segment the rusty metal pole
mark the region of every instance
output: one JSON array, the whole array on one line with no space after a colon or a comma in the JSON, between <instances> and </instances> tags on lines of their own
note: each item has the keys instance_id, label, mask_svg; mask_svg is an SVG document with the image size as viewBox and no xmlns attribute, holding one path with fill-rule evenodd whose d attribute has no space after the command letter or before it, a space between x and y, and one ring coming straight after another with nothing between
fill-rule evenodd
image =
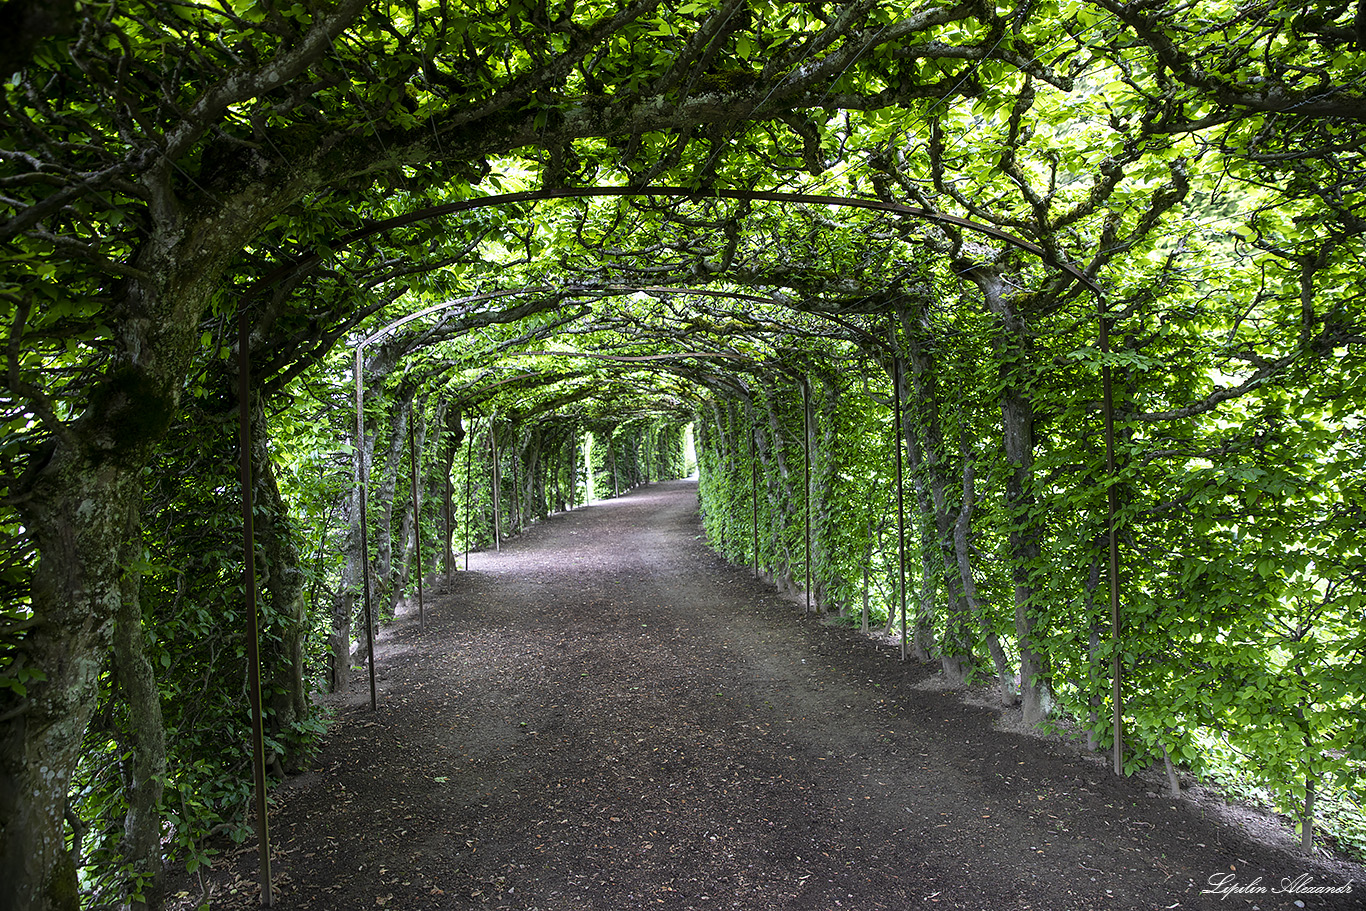
<instances>
[{"instance_id":1,"label":"rusty metal pole","mask_svg":"<svg viewBox=\"0 0 1366 911\"><path fill-rule=\"evenodd\" d=\"M365 606L365 646L366 660L370 667L370 712L374 712L374 627L370 605L370 544L366 518L369 507L366 497L366 489L369 484L369 477L365 465L365 386L361 380L362 369L365 365L361 345L355 348L355 437L357 441L355 448L355 477L361 493L361 579L362 601Z\"/></svg>"},{"instance_id":2,"label":"rusty metal pole","mask_svg":"<svg viewBox=\"0 0 1366 911\"><path fill-rule=\"evenodd\" d=\"M476 420L472 419L468 437L467 448L465 504L464 514L465 518L464 552L465 562L465 571L469 570L470 535L472 520L472 452L474 443Z\"/></svg>"},{"instance_id":3,"label":"rusty metal pole","mask_svg":"<svg viewBox=\"0 0 1366 911\"><path fill-rule=\"evenodd\" d=\"M592 505L596 479L593 468L592 451L595 440L590 430L585 438L584 453L585 492L585 505Z\"/></svg>"},{"instance_id":4,"label":"rusty metal pole","mask_svg":"<svg viewBox=\"0 0 1366 911\"><path fill-rule=\"evenodd\" d=\"M757 470L755 435L757 429L751 425L750 442L751 476L752 490L752 540L754 576L757 582L759 576L758 523Z\"/></svg>"},{"instance_id":5,"label":"rusty metal pole","mask_svg":"<svg viewBox=\"0 0 1366 911\"><path fill-rule=\"evenodd\" d=\"M443 490L443 521L444 529L442 563L444 581L449 582L452 570L453 558L452 548L453 494L450 473L457 450L453 448L458 444L452 443L453 449L450 461L442 460L444 465Z\"/></svg>"},{"instance_id":6,"label":"rusty metal pole","mask_svg":"<svg viewBox=\"0 0 1366 911\"><path fill-rule=\"evenodd\" d=\"M375 673L370 568L368 550L367 494L368 476L365 460L363 401L363 347L358 345L355 357L355 367L357 434L356 456L357 460L357 479L359 491L359 525L360 529L364 616L367 641L367 661L369 669L370 704L372 712L377 708Z\"/></svg>"},{"instance_id":7,"label":"rusty metal pole","mask_svg":"<svg viewBox=\"0 0 1366 911\"><path fill-rule=\"evenodd\" d=\"M904 425L901 393L902 363L900 357L895 357L893 364L894 408L895 470L896 478L899 576L898 593L899 612L901 627L901 661L907 661L908 641L906 606L906 582L905 509L904 505L903 468Z\"/></svg>"},{"instance_id":8,"label":"rusty metal pole","mask_svg":"<svg viewBox=\"0 0 1366 911\"><path fill-rule=\"evenodd\" d=\"M1115 775L1123 775L1123 707L1121 647L1122 643L1119 592L1119 569L1117 523L1117 487L1114 436L1114 416L1112 374L1108 359L1102 362L1103 415L1106 449L1108 566L1112 645L1113 767ZM1110 353L1109 335L1110 328L1105 299L1097 293L1100 306L1099 348L1103 356Z\"/></svg>"},{"instance_id":9,"label":"rusty metal pole","mask_svg":"<svg viewBox=\"0 0 1366 911\"><path fill-rule=\"evenodd\" d=\"M413 514L414 552L416 568L420 630L425 628L425 619L423 585L423 567L421 543L418 458L416 453L415 434L416 412L410 413L409 428L410 465L412 474L412 498Z\"/></svg>"},{"instance_id":10,"label":"rusty metal pole","mask_svg":"<svg viewBox=\"0 0 1366 911\"><path fill-rule=\"evenodd\" d=\"M489 426L489 439L491 458L491 465L490 480L493 517L492 533L496 552L501 550L500 517L500 488L499 455L496 438L495 423L491 415Z\"/></svg>"},{"instance_id":11,"label":"rusty metal pole","mask_svg":"<svg viewBox=\"0 0 1366 911\"><path fill-rule=\"evenodd\" d=\"M444 535L443 564L443 574L448 582L452 570L453 556L451 551L452 539L452 487L449 471L446 471L444 479L443 504Z\"/></svg>"},{"instance_id":12,"label":"rusty metal pole","mask_svg":"<svg viewBox=\"0 0 1366 911\"><path fill-rule=\"evenodd\" d=\"M810 475L811 460L810 445L811 428L810 423L810 391L804 376L801 383L803 405L804 447L804 514L805 578L806 600L805 613L808 617L811 612L811 538L810 515L811 486Z\"/></svg>"},{"instance_id":13,"label":"rusty metal pole","mask_svg":"<svg viewBox=\"0 0 1366 911\"><path fill-rule=\"evenodd\" d=\"M516 427L515 422L512 426L512 511L508 520L508 526L515 535L522 527L522 482L516 473L516 468L522 457L521 447L516 436Z\"/></svg>"},{"instance_id":14,"label":"rusty metal pole","mask_svg":"<svg viewBox=\"0 0 1366 911\"><path fill-rule=\"evenodd\" d=\"M243 572L246 614L248 618L247 653L255 798L254 802L259 855L261 901L262 907L271 907L273 903L268 813L266 794L265 760L259 649L260 632L257 606L254 561L254 533L251 452L250 364L250 333L247 315L244 309L239 315L239 434L243 524Z\"/></svg>"}]
</instances>

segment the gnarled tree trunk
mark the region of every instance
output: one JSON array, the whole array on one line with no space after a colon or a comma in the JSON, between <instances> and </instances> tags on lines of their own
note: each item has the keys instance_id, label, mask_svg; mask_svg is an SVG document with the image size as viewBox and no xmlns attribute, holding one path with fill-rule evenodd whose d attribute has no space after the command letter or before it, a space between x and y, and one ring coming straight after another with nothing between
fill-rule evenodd
<instances>
[{"instance_id":1,"label":"gnarled tree trunk","mask_svg":"<svg viewBox=\"0 0 1366 911\"><path fill-rule=\"evenodd\" d=\"M69 784L98 692L97 679L113 648L115 626L136 557L128 542L142 510L139 475L175 414L191 356L199 343L199 320L215 294L226 262L252 236L288 189L276 172L257 182L240 178L210 206L192 211L176 194L177 179L169 163L161 163L139 177L148 200L148 222L142 244L132 261L137 273L119 284L119 314L113 354L103 374L92 384L86 411L53 435L50 446L39 455L14 500L39 555L32 582L31 605L36 624L16 646L14 665L42 672L20 703L0 702L0 906L12 911L78 907L76 869L65 843L64 823Z\"/></svg>"},{"instance_id":2,"label":"gnarled tree trunk","mask_svg":"<svg viewBox=\"0 0 1366 911\"><path fill-rule=\"evenodd\" d=\"M964 594L961 574L952 544L954 517L950 515L948 501L948 475L940 414L941 402L934 356L922 337L926 329L909 310L901 313L909 370L903 372L903 379L910 387L902 396L914 404L906 410L904 434L907 440L920 440L911 457L913 472L923 480L928 496L920 498L921 510L928 510L925 520L934 530L932 547L937 553L945 589L944 608L944 633L940 643L941 668L953 683L962 683L971 675L974 665L971 629L973 612Z\"/></svg>"},{"instance_id":3,"label":"gnarled tree trunk","mask_svg":"<svg viewBox=\"0 0 1366 911\"><path fill-rule=\"evenodd\" d=\"M1031 610L1036 592L1029 575L1039 557L1044 530L1034 513L1033 472L1035 442L1033 402L1028 391L1029 348L1028 327L1025 318L1014 310L1004 293L1004 280L996 270L976 268L969 272L983 294L989 308L999 319L998 354L1002 384L1001 405L1005 454L1010 467L1006 476L1006 508L1011 520L1008 540L1014 585L1015 628L1020 658L1020 685L1024 722L1035 725L1045 720L1052 704L1047 653L1040 647Z\"/></svg>"},{"instance_id":4,"label":"gnarled tree trunk","mask_svg":"<svg viewBox=\"0 0 1366 911\"><path fill-rule=\"evenodd\" d=\"M395 400L379 486L374 493L374 500L380 505L380 517L376 526L375 543L375 566L372 574L378 588L374 601L375 606L386 605L388 613L392 614L405 580L403 562L394 560L393 528L394 506L398 502L397 481L400 464L404 462L407 437L407 423L410 418L414 388L405 383ZM377 635L383 612L377 608L372 616L373 628L372 633ZM380 450L376 442L376 454Z\"/></svg>"},{"instance_id":5,"label":"gnarled tree trunk","mask_svg":"<svg viewBox=\"0 0 1366 911\"><path fill-rule=\"evenodd\" d=\"M1000 693L1003 704L1014 705L1018 699L1014 669L1008 661L989 616L977 597L974 576L970 561L969 535L975 502L975 468L967 432L963 430L960 434L960 456L962 461L963 489L962 505L954 525L954 547L966 600L971 610L977 617L990 655L997 674Z\"/></svg>"},{"instance_id":6,"label":"gnarled tree trunk","mask_svg":"<svg viewBox=\"0 0 1366 911\"><path fill-rule=\"evenodd\" d=\"M29 683L25 700L7 710L0 732L0 906L18 911L74 911L79 907L75 861L66 849L64 823L70 781L98 693L98 678L113 643L115 619L123 605L127 531L138 521L139 493L133 472L118 464L89 465L75 453L62 448L46 468L44 482L23 506L24 523L37 542L40 555L31 593L38 623L21 642L16 663L42 672L46 679Z\"/></svg>"},{"instance_id":7,"label":"gnarled tree trunk","mask_svg":"<svg viewBox=\"0 0 1366 911\"><path fill-rule=\"evenodd\" d=\"M254 519L255 539L260 551L258 564L261 585L269 611L263 630L268 630L272 641L264 642L261 655L263 690L271 694L264 708L268 715L270 736L278 742L288 742L282 735L309 715L304 647L309 627L308 610L296 531L289 516L288 507L280 492L268 445L268 428L264 413L258 406L252 416L252 472L255 506ZM294 768L300 756L273 756L271 764L280 766L277 771Z\"/></svg>"},{"instance_id":8,"label":"gnarled tree trunk","mask_svg":"<svg viewBox=\"0 0 1366 911\"><path fill-rule=\"evenodd\" d=\"M126 708L131 755L123 767L124 791L127 803L121 852L140 888L141 900L125 895L128 907L134 911L161 909L164 898L164 876L161 846L162 822L160 804L167 767L165 734L160 694L154 670L146 652L140 596L140 576L125 572L122 602L115 620L113 640L113 661L117 685ZM130 551L140 543L140 535L129 533Z\"/></svg>"}]
</instances>

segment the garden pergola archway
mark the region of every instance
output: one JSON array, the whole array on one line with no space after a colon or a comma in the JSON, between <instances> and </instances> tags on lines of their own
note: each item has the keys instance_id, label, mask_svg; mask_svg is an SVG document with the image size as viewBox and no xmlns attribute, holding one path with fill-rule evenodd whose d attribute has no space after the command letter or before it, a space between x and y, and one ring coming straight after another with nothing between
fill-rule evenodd
<instances>
[{"instance_id":1,"label":"garden pergola archway","mask_svg":"<svg viewBox=\"0 0 1366 911\"><path fill-rule=\"evenodd\" d=\"M501 298L564 291L550 286L540 285L469 295L427 307L393 321L357 341L354 347L355 406L357 441L363 441L365 433L364 419L363 358L365 348L401 327L423 317L462 306ZM654 286L611 286L604 288L577 288L583 296L594 295L601 297L622 294L660 292L675 294L696 294L764 302L769 300L760 296L718 291L713 289L669 288ZM367 631L367 654L371 710L377 708L373 645L373 623L368 560L362 560L363 607ZM590 352L521 352L518 356L541 354L637 362L680 357L743 357L723 352L691 352L630 358L616 357ZM358 443L355 453L355 475L358 491L361 516L366 515L368 482L363 449ZM368 553L366 521L360 522L362 554ZM419 572L419 619L422 624L421 576ZM414 511L416 516L416 487L414 487Z\"/></svg>"},{"instance_id":2,"label":"garden pergola archway","mask_svg":"<svg viewBox=\"0 0 1366 911\"><path fill-rule=\"evenodd\" d=\"M563 187L479 197L442 204L371 222L339 238L330 248L334 252L360 240L419 223L436 221L458 213L548 200L652 197L702 201L712 199L858 209L945 225L1001 241L1039 259L1084 287L1096 301L1097 347L1102 356L1102 417L1106 453L1107 561L1112 646L1113 770L1122 775L1123 740L1118 538L1116 523L1117 501L1112 370L1108 361L1110 322L1106 294L1088 273L1074 264L1059 261L1044 248L991 225L921 207L857 197L714 188L701 189L672 186L567 188ZM272 904L265 780L264 728L261 704L258 621L255 600L251 506L249 399L250 389L249 328L245 307L239 314L239 371L240 449L244 527L244 576L249 628L248 662L253 739L255 795L263 906ZM684 294L690 289L640 288L555 288L543 285L532 288L503 289L439 304L400 318L362 339L356 346L355 369L358 438L356 475L361 506L363 584L367 637L373 636L365 536L365 480L361 440L363 436L362 353L364 346L407 322L466 303L530 293L564 292L588 294L627 293L646 290ZM317 251L280 265L250 287L244 298L249 299L288 278L322 262L325 256ZM376 705L372 640L369 644L370 694L372 710ZM903 440L897 430L898 489L901 493L900 457ZM710 289L692 289L719 296L744 297ZM901 587L903 637L905 633L904 581ZM899 358L893 383L899 393ZM904 538L900 571L904 577ZM751 300L774 302L756 295ZM901 414L895 416L900 429Z\"/></svg>"}]
</instances>

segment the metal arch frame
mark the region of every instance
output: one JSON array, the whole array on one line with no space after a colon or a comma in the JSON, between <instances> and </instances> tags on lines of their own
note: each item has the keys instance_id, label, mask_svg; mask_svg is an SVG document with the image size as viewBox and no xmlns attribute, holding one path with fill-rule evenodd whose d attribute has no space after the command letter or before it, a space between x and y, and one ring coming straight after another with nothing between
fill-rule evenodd
<instances>
[{"instance_id":1,"label":"metal arch frame","mask_svg":"<svg viewBox=\"0 0 1366 911\"><path fill-rule=\"evenodd\" d=\"M373 613L368 553L368 474L365 464L364 387L363 380L365 347L401 327L422 317L460 306L495 299L531 294L564 292L571 296L582 294L602 297L638 293L692 294L765 303L775 303L772 298L738 292L727 292L709 289L656 286L591 286L558 288L544 285L480 293L446 301L398 318L357 341L354 347L355 406L357 435L355 476L358 487L362 560L362 579L371 711L377 710L377 700L373 640ZM652 355L633 357L619 357L593 352L565 352L537 351L509 353L506 357L548 355L589 358L625 362L645 362L681 357L697 358L720 357L749 360L746 356L727 352L690 352L673 355ZM420 541L420 528L415 514L415 533ZM415 459L410 442L410 458Z\"/></svg>"},{"instance_id":2,"label":"metal arch frame","mask_svg":"<svg viewBox=\"0 0 1366 911\"><path fill-rule=\"evenodd\" d=\"M564 188L496 195L451 203L369 223L341 238L339 246L410 224L461 212L540 200L655 196L696 200L723 199L856 208L915 218L959 228L1002 241L1037 257L1077 281L1095 296L1098 314L1098 348L1102 355L1103 417L1106 450L1108 569L1113 655L1112 665L1113 753L1114 773L1122 775L1122 700L1116 470L1112 371L1108 362L1110 322L1107 299L1102 288L1085 271L1071 264L1056 261L1044 248L986 224L914 206L850 197L739 190L649 186L637 188L619 187ZM375 340L377 332L356 345L357 447L361 499L362 563L368 578L368 556L365 552L365 502L362 353L365 342ZM250 298L295 271L321 261L322 254L313 253L281 265L251 286L245 297ZM240 329L239 405L246 415L250 382L247 325L243 311ZM250 519L250 475L243 474L243 495L248 513L244 520L244 552L250 555L254 537ZM248 564L244 571L249 606L255 603L254 569ZM372 640L369 645L371 705L376 705ZM365 580L367 636L372 637L369 579ZM243 433L241 459L249 464L248 437ZM263 888L263 904L270 905L269 880ZM261 725L259 704L253 710L254 724ZM495 292L482 299L512 294L517 292ZM269 851L267 835L261 846L262 853ZM258 787L258 801L263 800L263 787ZM420 317L421 313L405 318L403 322ZM259 676L259 662L253 672Z\"/></svg>"},{"instance_id":3,"label":"metal arch frame","mask_svg":"<svg viewBox=\"0 0 1366 911\"><path fill-rule=\"evenodd\" d=\"M1112 367L1108 363L1110 323L1107 295L1094 278L1074 264L1056 261L1046 249L991 225L916 206L856 197L726 189L699 189L671 186L560 188L493 195L444 204L369 223L341 238L334 250L364 238L408 225L462 212L544 200L606 198L658 197L694 200L719 199L854 208L919 219L958 228L998 240L1031 254L1064 273L1091 292L1097 303L1098 331L1097 346L1102 355L1103 427L1106 447L1108 572L1112 649L1113 771L1122 776L1122 695L1117 500ZM315 252L278 267L253 286L252 292L270 286L294 271L322 260ZM696 289L702 293L768 302L772 299ZM670 288L639 288L643 291L684 293ZM440 305L412 315L403 322L440 309ZM372 340L391 326L367 338Z\"/></svg>"},{"instance_id":4,"label":"metal arch frame","mask_svg":"<svg viewBox=\"0 0 1366 911\"><path fill-rule=\"evenodd\" d=\"M365 464L364 389L363 380L365 347L401 326L430 314L462 305L521 294L548 293L556 290L548 286L536 286L526 288L476 294L444 302L394 320L356 342L354 348L355 411L357 432L355 476L358 489L358 503L361 551L363 599L367 645L367 658L371 711L377 710L377 703L373 640L373 614L368 546L368 474ZM420 525L416 510L416 477L414 477L414 528L420 554ZM416 459L410 443L410 455L415 463Z\"/></svg>"}]
</instances>

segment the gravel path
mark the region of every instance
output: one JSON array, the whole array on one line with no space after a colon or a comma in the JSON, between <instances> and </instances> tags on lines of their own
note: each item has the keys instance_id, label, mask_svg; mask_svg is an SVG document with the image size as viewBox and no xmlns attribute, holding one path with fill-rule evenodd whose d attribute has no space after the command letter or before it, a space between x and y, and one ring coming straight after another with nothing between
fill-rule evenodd
<instances>
[{"instance_id":1,"label":"gravel path","mask_svg":"<svg viewBox=\"0 0 1366 911\"><path fill-rule=\"evenodd\" d=\"M803 620L801 608L707 549L697 518L695 484L673 481L552 517L494 552L473 554L471 568L429 593L425 632L408 612L380 640L378 713L370 713L362 675L311 770L280 785L272 825L279 908L294 909L655 909L1071 909L1362 908L1366 902L1363 868L1298 857L1222 819L1210 801L1169 801L1144 780L1117 780L1098 758L1059 741L1002 731L995 712L933 686L932 669L899 662L895 651L846 629ZM254 844L228 852L203 879L215 908L256 907ZM178 906L191 909L202 892L199 880L180 878ZM1343 885L1356 878L1351 894L1320 896L1308 888ZM1214 876L1226 876L1227 894L1202 894ZM1283 882L1312 877L1280 894Z\"/></svg>"}]
</instances>

